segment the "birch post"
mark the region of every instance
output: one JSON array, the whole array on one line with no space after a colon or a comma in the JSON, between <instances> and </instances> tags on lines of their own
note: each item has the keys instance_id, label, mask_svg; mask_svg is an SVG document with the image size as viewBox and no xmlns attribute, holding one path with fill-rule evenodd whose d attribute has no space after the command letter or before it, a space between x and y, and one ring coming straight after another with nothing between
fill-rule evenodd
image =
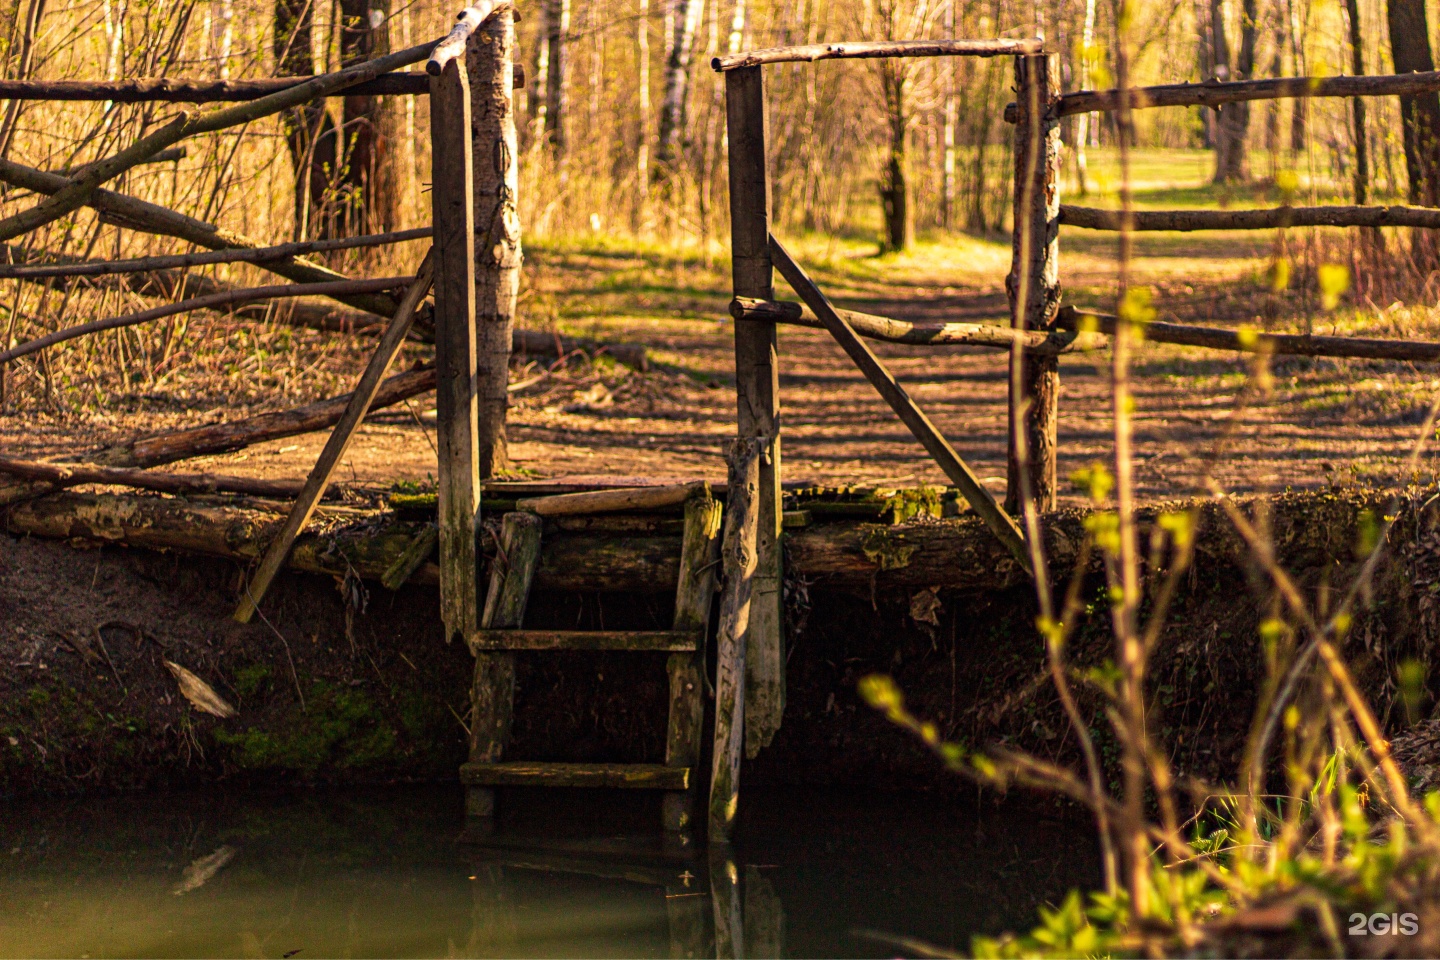
<instances>
[{"instance_id":1,"label":"birch post","mask_svg":"<svg viewBox=\"0 0 1440 960\"><path fill-rule=\"evenodd\" d=\"M728 843L738 807L741 748L744 735L747 644L744 639L752 617L752 582L757 570L760 507L762 503L760 468L767 439L746 437L731 441L727 452L728 486L721 551L725 582L718 624L714 740L709 805L709 839L712 844Z\"/></svg>"},{"instance_id":2,"label":"birch post","mask_svg":"<svg viewBox=\"0 0 1440 960\"><path fill-rule=\"evenodd\" d=\"M1060 292L1058 260L1059 172L1059 127L1055 112L1059 94L1058 58L1053 55L1017 56L1015 62L1018 112L1014 144L1014 229L1012 241L1012 267L1006 283L1011 306L1012 329L1022 331L1048 328L1059 306ZM1057 490L1056 467L1059 376L1057 357L1026 353L1018 341L1012 349L1005 510L1015 516L1021 509L1021 481L1018 443L1024 440L1030 492L1039 511L1054 510Z\"/></svg>"},{"instance_id":3,"label":"birch post","mask_svg":"<svg viewBox=\"0 0 1440 960\"><path fill-rule=\"evenodd\" d=\"M517 144L512 89L515 40L512 9L494 12L467 40L465 63L469 83L471 140L474 162L473 218L475 227L475 339L477 355L478 431L479 474L486 479L509 467L506 437L507 387L513 325L522 259L521 231L517 208L518 181Z\"/></svg>"},{"instance_id":4,"label":"birch post","mask_svg":"<svg viewBox=\"0 0 1440 960\"><path fill-rule=\"evenodd\" d=\"M683 538L672 631L698 631L703 638L708 627L714 591L722 509L707 491L686 501ZM704 663L703 647L698 651L672 653L667 662L670 705L667 729L665 765L697 769L701 758L704 705L702 696ZM662 822L667 835L689 844L698 785L692 782L690 790L667 792L662 800Z\"/></svg>"},{"instance_id":5,"label":"birch post","mask_svg":"<svg viewBox=\"0 0 1440 960\"><path fill-rule=\"evenodd\" d=\"M758 552L746 652L746 755L752 758L769 743L780 726L785 704L781 530L781 449L779 431L778 374L776 324L770 320L756 320L735 325L735 346L739 436L765 438L768 448L759 467ZM769 187L766 166L767 115L762 66L735 69L726 74L733 295L773 300L773 274L769 248Z\"/></svg>"},{"instance_id":6,"label":"birch post","mask_svg":"<svg viewBox=\"0 0 1440 960\"><path fill-rule=\"evenodd\" d=\"M477 424L476 282L470 98L465 56L450 60L431 82L433 240L436 274L434 283L437 383L438 516L440 549L441 613L447 642L458 633L467 640L478 627L477 544L480 493Z\"/></svg>"}]
</instances>

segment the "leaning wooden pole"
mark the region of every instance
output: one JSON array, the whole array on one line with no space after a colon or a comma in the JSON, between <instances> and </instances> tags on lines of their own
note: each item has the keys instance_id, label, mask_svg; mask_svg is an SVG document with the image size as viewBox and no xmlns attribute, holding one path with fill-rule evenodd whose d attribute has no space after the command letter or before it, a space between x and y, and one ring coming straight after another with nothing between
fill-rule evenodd
<instances>
[{"instance_id":1,"label":"leaning wooden pole","mask_svg":"<svg viewBox=\"0 0 1440 960\"><path fill-rule=\"evenodd\" d=\"M776 239L771 236L772 259L784 278L824 324L826 328L958 489L986 525L1028 573L1033 573L1030 555L1023 536L1014 519L1001 508L973 471L858 335L835 310L823 293Z\"/></svg>"},{"instance_id":2,"label":"leaning wooden pole","mask_svg":"<svg viewBox=\"0 0 1440 960\"><path fill-rule=\"evenodd\" d=\"M1060 93L1058 58L1053 55L1015 57L1016 88L1020 112L1014 135L1014 205L1011 270L1006 283L1011 309L1011 327L1017 332L1048 329L1059 306L1058 232L1059 192L1058 188L1060 131L1053 112ZM1021 340L1012 345L1008 427L1006 511L1017 516L1022 505L1022 472L1038 510L1054 510L1057 491L1057 428L1059 377L1057 357L1027 351Z\"/></svg>"},{"instance_id":3,"label":"leaning wooden pole","mask_svg":"<svg viewBox=\"0 0 1440 960\"><path fill-rule=\"evenodd\" d=\"M735 348L739 438L765 437L768 447L759 467L758 557L747 652L746 754L753 758L772 738L781 725L785 703L781 530L781 450L776 323L759 319L735 325ZM751 66L728 71L726 78L733 295L773 300L773 274L769 248L769 186L766 171L767 122L763 67Z\"/></svg>"},{"instance_id":4,"label":"leaning wooden pole","mask_svg":"<svg viewBox=\"0 0 1440 960\"><path fill-rule=\"evenodd\" d=\"M272 542L244 593L233 616L239 623L249 623L274 579L286 562L296 539L320 502L342 457L368 411L388 370L403 346L421 302L428 293L433 280L433 252L427 252L415 279L405 294L390 325L382 336L348 403L345 413L337 424L311 471L278 536Z\"/></svg>"},{"instance_id":5,"label":"leaning wooden pole","mask_svg":"<svg viewBox=\"0 0 1440 960\"><path fill-rule=\"evenodd\" d=\"M728 485L721 550L724 582L718 627L714 734L709 807L709 841L715 845L729 842L738 806L739 775L745 721L746 651L745 635L752 618L753 581L758 568L759 509L763 499L760 483L760 470L766 438L742 438L731 441L727 453Z\"/></svg>"},{"instance_id":6,"label":"leaning wooden pole","mask_svg":"<svg viewBox=\"0 0 1440 960\"><path fill-rule=\"evenodd\" d=\"M441 615L447 641L459 634L466 640L478 629L477 554L480 490L477 414L476 290L471 105L465 56L450 60L431 81L432 184L433 238L436 262L435 297L437 388L438 517L441 579Z\"/></svg>"},{"instance_id":7,"label":"leaning wooden pole","mask_svg":"<svg viewBox=\"0 0 1440 960\"><path fill-rule=\"evenodd\" d=\"M518 153L512 89L515 40L512 10L507 3L486 19L467 39L465 60L471 100L471 128L474 174L475 274L478 442L480 475L487 479L509 467L506 436L508 371L522 258L520 221L518 215Z\"/></svg>"}]
</instances>

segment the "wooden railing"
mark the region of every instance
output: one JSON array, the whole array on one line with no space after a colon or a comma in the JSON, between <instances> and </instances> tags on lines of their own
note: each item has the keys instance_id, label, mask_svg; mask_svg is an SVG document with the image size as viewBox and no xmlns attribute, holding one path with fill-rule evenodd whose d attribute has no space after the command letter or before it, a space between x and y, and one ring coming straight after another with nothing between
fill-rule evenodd
<instances>
[{"instance_id":1,"label":"wooden railing","mask_svg":"<svg viewBox=\"0 0 1440 960\"><path fill-rule=\"evenodd\" d=\"M782 465L776 324L796 324L828 330L1024 569L1030 569L1028 546L1013 517L1021 511L1022 491L1039 510L1054 509L1057 492L1058 355L1105 347L1118 328L1116 317L1074 310L1061 304L1058 233L1061 225L1112 230L1266 229L1293 226L1440 227L1440 209L1394 206L1285 207L1243 211L1111 211L1060 204L1059 186L1060 117L1076 113L1146 107L1219 104L1284 97L1405 95L1440 89L1440 72L1382 77L1309 78L1197 84L1060 94L1058 60L1037 39L835 43L771 49L716 58L711 65L726 76L732 268L739 436L761 438L767 449L760 476L759 564L750 621L747 672L761 688L745 690L747 736L762 744L777 726L784 701L768 691L784 688L780 604L779 498ZM1006 283L1012 317L1009 329L968 323L917 324L835 308L771 231L766 159L767 137L763 65L824 60L947 55L1014 56L1016 100L1004 114L1014 126L1012 264ZM861 338L929 346L960 344L1007 350L1011 356L1005 509L977 482L974 474ZM1266 334L1153 322L1146 327L1146 339L1219 350L1440 362L1440 343ZM773 274L777 269L804 303L779 301L774 293Z\"/></svg>"},{"instance_id":2,"label":"wooden railing","mask_svg":"<svg viewBox=\"0 0 1440 960\"><path fill-rule=\"evenodd\" d=\"M169 79L99 82L0 81L0 98L45 100L139 102L232 102L230 106L182 114L114 154L65 173L50 173L0 158L0 181L37 193L39 202L0 220L0 241L30 232L88 205L103 221L121 228L177 237L206 252L84 262L53 256L0 265L0 278L54 284L103 275L154 275L210 264L249 262L291 283L224 290L179 280L174 289L204 291L153 308L66 328L0 351L0 364L97 331L133 326L182 312L323 295L362 312L385 329L355 390L328 409L297 418L312 430L320 422L336 425L301 490L281 533L270 546L246 589L235 619L249 621L328 486L335 468L374 400L398 389L385 377L432 287L436 369L402 388L413 392L431 385L437 390L442 611L447 636L471 636L478 627L476 547L480 476L504 450L504 413L519 256L513 108L513 10L510 0L482 0L463 10L445 37L317 77L214 82ZM185 139L256 121L320 98L353 94L430 96L433 227L347 238L270 245L102 186L126 171L163 155L180 156ZM432 247L412 276L354 280L305 257L311 253L399 243L433 237ZM234 446L236 437L206 435L195 449ZM423 62L426 72L402 72L405 67Z\"/></svg>"}]
</instances>

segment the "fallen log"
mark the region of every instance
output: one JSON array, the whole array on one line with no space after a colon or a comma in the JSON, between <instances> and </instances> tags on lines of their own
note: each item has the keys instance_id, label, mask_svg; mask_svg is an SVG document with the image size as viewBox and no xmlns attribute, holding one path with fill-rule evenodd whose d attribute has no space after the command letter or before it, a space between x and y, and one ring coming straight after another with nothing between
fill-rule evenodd
<instances>
[{"instance_id":1,"label":"fallen log","mask_svg":"<svg viewBox=\"0 0 1440 960\"><path fill-rule=\"evenodd\" d=\"M234 451L256 444L326 429L336 424L343 415L351 395L346 394L288 410L262 414L248 418L143 437L101 448L76 459L102 466L131 467L151 467L197 457ZM382 382L370 407L373 412L436 389L436 373L433 367L422 367L386 379ZM0 505L12 503L46 493L53 488L44 483L0 483ZM636 347L633 357L642 364L645 360L644 347ZM563 340L560 349L566 352Z\"/></svg>"},{"instance_id":2,"label":"fallen log","mask_svg":"<svg viewBox=\"0 0 1440 960\"><path fill-rule=\"evenodd\" d=\"M1027 353L1038 355L1053 355L1102 349L1108 345L1103 339L1071 331L1056 332L1024 331L987 324L956 322L921 324L836 308L836 312L863 337L889 342L920 345L964 345L1009 350L1016 342L1023 343ZM729 312L735 320L759 320L818 329L826 329L819 318L805 305L791 301L770 301L739 297L731 301Z\"/></svg>"},{"instance_id":3,"label":"fallen log","mask_svg":"<svg viewBox=\"0 0 1440 960\"><path fill-rule=\"evenodd\" d=\"M337 423L347 407L352 394L347 394L284 411L262 414L248 418L145 437L104 448L88 458L106 465L148 467L206 455L228 452L259 443L326 429ZM437 376L432 366L399 374L383 380L369 409L380 409L434 389Z\"/></svg>"},{"instance_id":4,"label":"fallen log","mask_svg":"<svg viewBox=\"0 0 1440 960\"><path fill-rule=\"evenodd\" d=\"M787 570L819 589L911 591L928 587L977 592L1028 587L1028 575L976 517L890 526L847 522L819 524L785 533ZM220 502L164 496L64 491L0 509L0 524L14 534L189 552L249 562L257 558L283 522L284 514L275 507L254 502ZM1278 562L1288 570L1317 569L1356 562L1361 531L1378 516L1400 515L1390 539L1397 544L1413 533L1419 500L1401 501L1378 490L1292 492L1263 499ZM559 531L545 536L533 586L539 590L673 593L679 567L681 536ZM318 532L299 537L289 567L343 577L348 563L362 578L378 580L400 562L415 563L411 547L431 524L427 521L406 522L389 513L335 507L322 512ZM1136 516L1145 535L1161 514L1187 509L1197 511L1197 569L1249 569L1253 554L1213 499L1143 507ZM1065 509L1044 516L1044 535L1052 576L1061 584L1070 576L1084 538L1087 510ZM438 585L438 566L424 561L409 582ZM481 538L485 557L494 556L493 538ZM1262 498L1244 498L1241 509L1252 512Z\"/></svg>"},{"instance_id":5,"label":"fallen log","mask_svg":"<svg viewBox=\"0 0 1440 960\"><path fill-rule=\"evenodd\" d=\"M4 527L13 534L83 540L166 551L170 550L232 559L248 563L257 558L282 524L285 514L242 503L215 503L173 497L79 493L69 490L4 508ZM367 527L363 533L337 526L337 521L360 512L343 510L327 516L329 531L308 533L298 540L288 562L292 569L343 577L350 568L366 579L380 580L388 569L399 560L426 525L394 522L378 530ZM425 571L422 566L413 579L423 579Z\"/></svg>"},{"instance_id":6,"label":"fallen log","mask_svg":"<svg viewBox=\"0 0 1440 960\"><path fill-rule=\"evenodd\" d=\"M587 515L620 511L653 510L682 505L692 497L710 495L708 485L703 480L663 486L650 486L590 491L520 499L516 505L516 510L534 513L543 517Z\"/></svg>"},{"instance_id":7,"label":"fallen log","mask_svg":"<svg viewBox=\"0 0 1440 960\"><path fill-rule=\"evenodd\" d=\"M199 310L212 310L235 304L316 294L374 293L402 287L413 281L414 277L392 277L367 280L349 280L330 283L277 285L237 289L162 305L145 310L99 320L59 330L0 352L0 365L51 346L93 333L137 325L166 317Z\"/></svg>"},{"instance_id":8,"label":"fallen log","mask_svg":"<svg viewBox=\"0 0 1440 960\"><path fill-rule=\"evenodd\" d=\"M108 467L82 463L66 464L0 457L0 474L46 484L57 489L83 484L98 484L130 487L174 494L234 493L265 498L290 499L297 496L303 485L302 480L278 480L203 473L158 473L134 468Z\"/></svg>"},{"instance_id":9,"label":"fallen log","mask_svg":"<svg viewBox=\"0 0 1440 960\"><path fill-rule=\"evenodd\" d=\"M1241 331L1152 321L1142 327L1145 340L1213 349L1279 355L1343 357L1365 359L1383 359L1427 363L1440 361L1440 342L1413 341L1351 337L1261 333L1253 330ZM1058 312L1055 326L1071 330L1093 329L1113 336L1117 323L1115 316L1085 311L1067 305Z\"/></svg>"},{"instance_id":10,"label":"fallen log","mask_svg":"<svg viewBox=\"0 0 1440 960\"><path fill-rule=\"evenodd\" d=\"M1408 206L1332 206L1283 207L1247 210L1185 210L1131 211L1129 215L1129 229L1136 231L1256 230L1295 227L1395 227L1440 228L1440 209ZM1123 211L1061 204L1058 221L1062 225L1099 230L1120 231L1124 222Z\"/></svg>"}]
</instances>

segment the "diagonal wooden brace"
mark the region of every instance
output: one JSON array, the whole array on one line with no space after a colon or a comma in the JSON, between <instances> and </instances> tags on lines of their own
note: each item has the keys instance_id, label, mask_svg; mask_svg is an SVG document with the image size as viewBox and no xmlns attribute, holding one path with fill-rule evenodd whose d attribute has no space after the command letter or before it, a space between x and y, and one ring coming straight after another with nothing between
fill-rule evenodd
<instances>
[{"instance_id":1,"label":"diagonal wooden brace","mask_svg":"<svg viewBox=\"0 0 1440 960\"><path fill-rule=\"evenodd\" d=\"M1027 572L1033 574L1032 564L1022 533L1014 520L1000 506L971 469L852 328L837 312L817 286L772 234L769 238L770 257L776 268L837 341L890 406L935 460L976 512Z\"/></svg>"}]
</instances>

